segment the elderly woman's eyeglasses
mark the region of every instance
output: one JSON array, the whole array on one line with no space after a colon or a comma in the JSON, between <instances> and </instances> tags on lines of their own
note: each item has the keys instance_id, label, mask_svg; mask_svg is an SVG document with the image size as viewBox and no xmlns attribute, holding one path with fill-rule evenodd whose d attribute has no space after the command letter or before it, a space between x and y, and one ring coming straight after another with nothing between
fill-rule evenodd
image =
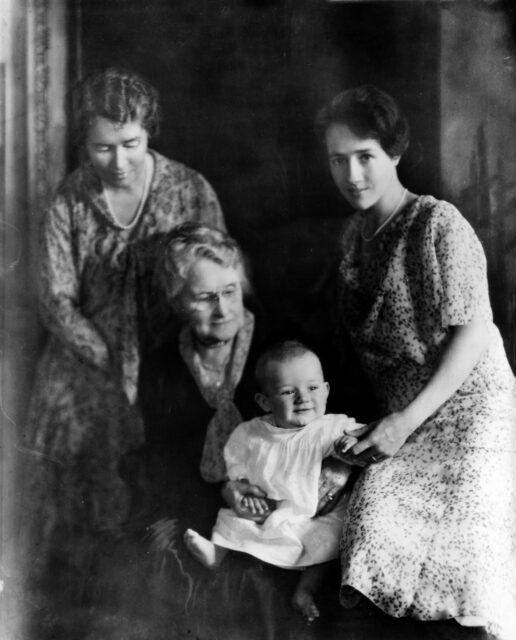
<instances>
[{"instance_id":1,"label":"elderly woman's eyeglasses","mask_svg":"<svg viewBox=\"0 0 516 640\"><path fill-rule=\"evenodd\" d=\"M234 301L240 292L240 284L233 284L218 291L210 292L203 292L199 294L191 296L191 302L194 307L199 310L205 310L213 308L222 301L230 302L230 303Z\"/></svg>"}]
</instances>

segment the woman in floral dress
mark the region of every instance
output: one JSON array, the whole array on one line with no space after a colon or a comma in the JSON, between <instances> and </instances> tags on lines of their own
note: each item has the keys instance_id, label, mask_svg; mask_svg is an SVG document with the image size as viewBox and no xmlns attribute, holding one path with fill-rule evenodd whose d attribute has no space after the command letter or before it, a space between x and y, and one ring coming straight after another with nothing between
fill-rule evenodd
<instances>
[{"instance_id":1,"label":"woman in floral dress","mask_svg":"<svg viewBox=\"0 0 516 640\"><path fill-rule=\"evenodd\" d=\"M36 380L27 420L26 446L32 450L26 468L29 528L40 558L56 548L61 556L67 544L76 546L78 534L115 527L127 517L131 493L118 474L119 457L140 445L143 440L143 428L136 401L139 346L136 319L136 268L131 259L138 244L166 232L185 220L203 221L224 229L223 216L215 193L203 177L191 169L148 148L148 139L158 132L159 110L157 91L137 75L109 69L84 80L74 94L72 132L83 156L81 165L62 182L42 223L39 270L40 310L49 338L37 369Z\"/></svg>"},{"instance_id":2,"label":"woman in floral dress","mask_svg":"<svg viewBox=\"0 0 516 640\"><path fill-rule=\"evenodd\" d=\"M483 248L470 225L451 203L411 193L399 181L397 165L410 140L408 127L392 97L373 87L365 86L339 93L318 115L317 127L326 147L331 172L338 189L357 212L349 218L342 240L343 257L339 272L340 297L339 316L382 405L384 415L352 450L366 468L355 487L342 537L342 605L351 606L360 592L389 614L429 620L455 618L461 625L487 626L502 636L516 637L515 531L516 503L516 386L500 335L492 319Z\"/></svg>"}]
</instances>

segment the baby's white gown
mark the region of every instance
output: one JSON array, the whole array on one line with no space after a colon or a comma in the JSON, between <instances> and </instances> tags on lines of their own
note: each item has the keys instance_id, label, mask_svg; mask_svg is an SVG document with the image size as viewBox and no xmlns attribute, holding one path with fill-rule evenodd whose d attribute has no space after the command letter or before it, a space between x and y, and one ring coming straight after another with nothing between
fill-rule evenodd
<instances>
[{"instance_id":1,"label":"baby's white gown","mask_svg":"<svg viewBox=\"0 0 516 640\"><path fill-rule=\"evenodd\" d=\"M211 539L216 545L252 555L268 563L285 568L299 568L328 561L337 558L343 517L347 502L346 494L329 514L315 518L318 501L318 486L322 460L333 451L333 444L336 439L360 426L355 420L344 415L327 414L303 427L291 429L277 428L269 415L240 424L231 435L223 451L230 480L245 478L265 491L268 497L278 501L277 507L262 525L240 518L230 509L220 509Z\"/></svg>"}]
</instances>

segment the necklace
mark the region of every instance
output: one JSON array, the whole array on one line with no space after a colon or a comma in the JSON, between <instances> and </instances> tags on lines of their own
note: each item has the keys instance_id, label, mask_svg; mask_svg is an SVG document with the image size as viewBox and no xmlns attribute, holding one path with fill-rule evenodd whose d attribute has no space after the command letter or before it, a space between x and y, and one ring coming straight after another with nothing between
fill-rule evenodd
<instances>
[{"instance_id":1,"label":"necklace","mask_svg":"<svg viewBox=\"0 0 516 640\"><path fill-rule=\"evenodd\" d=\"M144 182L142 192L137 209L131 221L127 224L121 223L116 217L112 209L109 197L104 183L102 183L103 188L103 192L107 205L108 212L115 225L121 229L128 230L134 227L140 218L149 191L152 173L152 171L147 170L147 163L145 163L144 168L145 173L144 176Z\"/></svg>"},{"instance_id":2,"label":"necklace","mask_svg":"<svg viewBox=\"0 0 516 640\"><path fill-rule=\"evenodd\" d=\"M204 369L210 371L215 372L220 374L225 371L226 366L229 359L230 358L226 358L223 363L222 363L218 365L209 364L209 363L201 359L199 359L200 366Z\"/></svg>"},{"instance_id":3,"label":"necklace","mask_svg":"<svg viewBox=\"0 0 516 640\"><path fill-rule=\"evenodd\" d=\"M395 207L392 212L382 224L374 231L372 235L366 236L364 232L364 223L362 224L361 233L361 237L365 242L369 242L373 240L388 224L394 217L397 214L403 203L407 194L408 190L405 188L400 199L398 203Z\"/></svg>"},{"instance_id":4,"label":"necklace","mask_svg":"<svg viewBox=\"0 0 516 640\"><path fill-rule=\"evenodd\" d=\"M226 377L226 370L229 360L229 356L223 360L225 361L219 365L213 365L203 360L196 354L198 363L200 379L203 385L208 388L213 387L217 389L221 387Z\"/></svg>"},{"instance_id":5,"label":"necklace","mask_svg":"<svg viewBox=\"0 0 516 640\"><path fill-rule=\"evenodd\" d=\"M221 387L226 377L227 367L232 355L231 349L225 354L219 350L219 362L209 362L197 351L195 352L194 359L198 366L198 371L202 382L205 387L214 387L217 389ZM224 346L230 344L232 340L222 340L203 347L208 351L213 352L214 349L220 349ZM203 344L200 340L201 345Z\"/></svg>"}]
</instances>

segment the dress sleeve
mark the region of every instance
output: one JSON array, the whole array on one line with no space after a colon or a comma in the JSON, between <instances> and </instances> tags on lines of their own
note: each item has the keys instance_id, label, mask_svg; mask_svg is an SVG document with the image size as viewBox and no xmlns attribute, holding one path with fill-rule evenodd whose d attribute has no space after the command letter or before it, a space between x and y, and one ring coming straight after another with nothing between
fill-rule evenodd
<instances>
[{"instance_id":1,"label":"dress sleeve","mask_svg":"<svg viewBox=\"0 0 516 640\"><path fill-rule=\"evenodd\" d=\"M230 436L224 448L224 455L226 466L228 476L230 480L234 480L248 477L248 471L247 463L248 455L248 447L249 435L247 427L248 423L243 423L236 428Z\"/></svg>"},{"instance_id":2,"label":"dress sleeve","mask_svg":"<svg viewBox=\"0 0 516 640\"><path fill-rule=\"evenodd\" d=\"M83 359L103 369L108 369L109 355L106 343L94 326L80 312L80 279L74 259L71 218L71 207L63 195L58 195L53 202L44 219L40 239L39 292L39 304L42 321L48 330Z\"/></svg>"},{"instance_id":3,"label":"dress sleeve","mask_svg":"<svg viewBox=\"0 0 516 640\"><path fill-rule=\"evenodd\" d=\"M492 317L488 291L486 260L483 248L473 229L464 217L449 203L439 202L427 231L424 263L430 271L427 275L433 282L433 286L439 303L442 327L468 324L478 311L489 321Z\"/></svg>"}]
</instances>

